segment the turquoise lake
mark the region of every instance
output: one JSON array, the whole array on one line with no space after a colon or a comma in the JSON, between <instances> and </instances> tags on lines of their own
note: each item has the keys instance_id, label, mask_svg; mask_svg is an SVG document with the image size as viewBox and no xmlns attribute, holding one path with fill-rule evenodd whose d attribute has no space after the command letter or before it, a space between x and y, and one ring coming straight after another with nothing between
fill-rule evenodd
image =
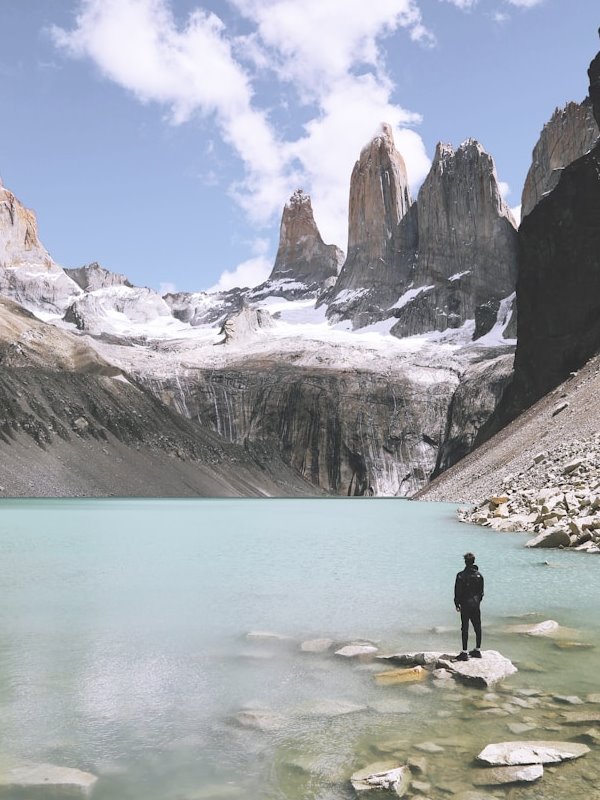
<instances>
[{"instance_id":1,"label":"turquoise lake","mask_svg":"<svg viewBox=\"0 0 600 800\"><path fill-rule=\"evenodd\" d=\"M350 773L387 754L410 757L418 743L433 741L441 747L438 755L428 754L430 798L449 797L443 785L469 788L473 757L489 742L510 739L507 724L530 717L538 739L577 735L576 729L561 727L561 702L552 696L599 693L600 559L580 553L523 549L524 535L495 533L457 522L455 506L380 499L274 500L156 500L8 500L0 504L0 757L13 757L79 768L99 776L93 800L207 800L219 798L351 798ZM375 684L376 662L347 662L330 653L302 654L301 641L326 637L341 645L354 640L370 640L383 652L424 650L459 651L459 620L453 605L453 582L466 550L473 550L486 581L483 649L498 649L520 668L501 688L505 699L483 701L483 690L458 686L452 691L405 685L386 687ZM542 788L513 789L509 797L562 797L561 779L583 783L600 770L595 752L578 762L561 767L547 796ZM549 618L572 630L562 642L508 631L510 625ZM544 703L502 713L485 713L522 690L541 693ZM239 711L258 712L265 724L257 727L240 724ZM282 639L247 638L248 632L276 632Z\"/></svg>"}]
</instances>

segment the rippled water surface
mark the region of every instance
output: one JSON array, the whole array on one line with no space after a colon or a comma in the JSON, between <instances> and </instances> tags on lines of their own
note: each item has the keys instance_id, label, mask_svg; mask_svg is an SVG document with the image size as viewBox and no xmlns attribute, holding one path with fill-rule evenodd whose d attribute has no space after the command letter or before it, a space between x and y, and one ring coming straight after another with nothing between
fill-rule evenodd
<instances>
[{"instance_id":1,"label":"rippled water surface","mask_svg":"<svg viewBox=\"0 0 600 800\"><path fill-rule=\"evenodd\" d=\"M598 645L600 641L600 560L585 554L524 550L521 534L497 534L456 522L454 506L389 500L223 500L4 501L0 507L0 755L77 767L100 776L93 795L96 800L209 800L213 798L352 798L348 775L375 760L426 757L430 798L443 797L471 785L473 756L488 742L509 739L508 723L532 724L536 738L576 737L582 729L564 725L561 712L570 709L552 696L600 692ZM378 686L374 680L375 662L347 662L329 652L320 655L300 653L301 641L325 637L341 644L358 639L373 640L382 651L431 649L455 652L460 641L452 594L464 550L473 550L486 580L483 647L500 650L520 666L519 673L505 682L497 700L483 698L484 691L464 687ZM576 780L590 793L600 767L594 749L584 760L559 768L550 785L547 775L536 789L514 789L510 797L568 797ZM559 642L505 631L508 625L551 618L572 629ZM526 688L543 693L527 707L511 705L511 698ZM271 641L246 637L249 631L275 632L286 638ZM442 750L424 754L417 745L432 741Z\"/></svg>"}]
</instances>

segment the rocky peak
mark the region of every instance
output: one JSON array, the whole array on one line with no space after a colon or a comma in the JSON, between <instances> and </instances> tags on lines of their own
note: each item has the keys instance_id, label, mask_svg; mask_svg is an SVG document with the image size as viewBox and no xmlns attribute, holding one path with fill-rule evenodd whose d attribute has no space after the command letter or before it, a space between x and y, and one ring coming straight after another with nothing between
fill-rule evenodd
<instances>
[{"instance_id":1,"label":"rocky peak","mask_svg":"<svg viewBox=\"0 0 600 800\"><path fill-rule=\"evenodd\" d=\"M593 106L594 115L598 126L600 127L600 51L592 61L588 70L589 86L589 96Z\"/></svg>"},{"instance_id":2,"label":"rocky peak","mask_svg":"<svg viewBox=\"0 0 600 800\"><path fill-rule=\"evenodd\" d=\"M467 320L475 320L484 305L493 311L486 315L487 325L478 328L477 334L486 333L495 323L501 300L514 293L517 270L517 234L515 221L499 190L494 161L477 140L468 139L455 150L450 144L438 143L430 171L421 188L416 205L418 237L418 255L412 276L410 291L395 304L398 321L391 332L398 336L406 336L428 331L462 327Z\"/></svg>"},{"instance_id":3,"label":"rocky peak","mask_svg":"<svg viewBox=\"0 0 600 800\"><path fill-rule=\"evenodd\" d=\"M297 189L284 207L280 229L280 239L275 264L266 285L272 293L277 287L272 286L276 281L280 284L279 289L293 291L298 289L312 291L321 289L328 280L336 278L343 258L343 253L334 245L326 245L323 241L314 218L310 196L304 193L302 189Z\"/></svg>"},{"instance_id":4,"label":"rocky peak","mask_svg":"<svg viewBox=\"0 0 600 800\"><path fill-rule=\"evenodd\" d=\"M34 212L24 207L12 192L7 189L0 183L0 267L17 267L23 264L35 264L50 268L53 262L48 253L39 240L36 218Z\"/></svg>"},{"instance_id":5,"label":"rocky peak","mask_svg":"<svg viewBox=\"0 0 600 800\"><path fill-rule=\"evenodd\" d=\"M94 262L79 268L71 269L65 269L66 274L83 290L88 292L115 286L123 285L131 288L133 286L124 275L112 272L100 266L97 262Z\"/></svg>"},{"instance_id":6,"label":"rocky peak","mask_svg":"<svg viewBox=\"0 0 600 800\"><path fill-rule=\"evenodd\" d=\"M244 342L255 336L262 330L266 328L270 328L274 326L273 319L268 311L254 307L244 303L240 311L227 317L222 324L218 334L224 336L223 340L217 344L230 344L236 342Z\"/></svg>"},{"instance_id":7,"label":"rocky peak","mask_svg":"<svg viewBox=\"0 0 600 800\"><path fill-rule=\"evenodd\" d=\"M582 103L569 102L564 108L557 108L551 118L545 125L532 154L532 163L526 178L522 196L522 218L530 213L540 199L554 189L557 184L563 169L569 164L591 150L600 137L600 133L594 115L594 109L589 98Z\"/></svg>"},{"instance_id":8,"label":"rocky peak","mask_svg":"<svg viewBox=\"0 0 600 800\"><path fill-rule=\"evenodd\" d=\"M348 253L334 291L327 315L331 318L351 318L356 326L370 322L377 308L385 307L396 299L407 277L407 271L402 269L398 253L403 250L403 243L399 241L399 224L407 214L412 203L404 160L395 147L391 126L383 122L378 133L362 150L352 172L349 205Z\"/></svg>"}]
</instances>

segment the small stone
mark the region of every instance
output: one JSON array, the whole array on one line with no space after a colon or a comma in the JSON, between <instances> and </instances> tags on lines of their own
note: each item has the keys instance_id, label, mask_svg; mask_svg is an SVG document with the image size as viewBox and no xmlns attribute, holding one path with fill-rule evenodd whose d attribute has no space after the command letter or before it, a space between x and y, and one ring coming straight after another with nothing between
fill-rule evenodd
<instances>
[{"instance_id":1,"label":"small stone","mask_svg":"<svg viewBox=\"0 0 600 800\"><path fill-rule=\"evenodd\" d=\"M520 735L536 728L537 726L533 724L519 723L512 723L507 726L511 733L516 735Z\"/></svg>"},{"instance_id":2,"label":"small stone","mask_svg":"<svg viewBox=\"0 0 600 800\"><path fill-rule=\"evenodd\" d=\"M551 414L552 417L556 416L567 408L569 407L569 402L564 402L559 404L553 409L553 410Z\"/></svg>"},{"instance_id":3,"label":"small stone","mask_svg":"<svg viewBox=\"0 0 600 800\"><path fill-rule=\"evenodd\" d=\"M396 796L401 797L406 793L410 784L411 777L409 768L405 765L400 766L387 764L375 763L355 773L351 777L351 782L354 789L359 795L362 792L374 790L386 790L394 792Z\"/></svg>"},{"instance_id":4,"label":"small stone","mask_svg":"<svg viewBox=\"0 0 600 800\"><path fill-rule=\"evenodd\" d=\"M420 750L418 751L429 753L431 754L444 752L444 748L430 741L426 741L414 745L415 749Z\"/></svg>"},{"instance_id":5,"label":"small stone","mask_svg":"<svg viewBox=\"0 0 600 800\"><path fill-rule=\"evenodd\" d=\"M575 459L569 462L563 466L563 474L569 474L573 472L585 463L583 459L579 458L580 459Z\"/></svg>"},{"instance_id":6,"label":"small stone","mask_svg":"<svg viewBox=\"0 0 600 800\"><path fill-rule=\"evenodd\" d=\"M553 700L557 702L566 704L575 705L579 705L583 704L583 700L577 696L573 696L553 695Z\"/></svg>"},{"instance_id":7,"label":"small stone","mask_svg":"<svg viewBox=\"0 0 600 800\"><path fill-rule=\"evenodd\" d=\"M373 677L378 685L395 685L401 683L410 683L423 680L428 677L428 672L420 666L404 669L397 669L378 673Z\"/></svg>"}]
</instances>

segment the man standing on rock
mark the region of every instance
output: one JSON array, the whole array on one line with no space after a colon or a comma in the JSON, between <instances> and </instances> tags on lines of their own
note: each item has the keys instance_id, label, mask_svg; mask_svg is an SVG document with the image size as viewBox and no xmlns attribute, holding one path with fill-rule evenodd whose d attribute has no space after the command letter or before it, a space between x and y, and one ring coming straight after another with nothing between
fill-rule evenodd
<instances>
[{"instance_id":1,"label":"man standing on rock","mask_svg":"<svg viewBox=\"0 0 600 800\"><path fill-rule=\"evenodd\" d=\"M475 555L468 551L464 556L465 568L457 574L455 583L454 596L454 601L456 609L461 615L462 652L457 656L457 660L464 661L468 660L470 656L477 658L481 658L480 648L482 635L480 611L480 604L484 595L484 580L475 562ZM469 623L472 623L476 637L476 648L467 653L469 627Z\"/></svg>"}]
</instances>

